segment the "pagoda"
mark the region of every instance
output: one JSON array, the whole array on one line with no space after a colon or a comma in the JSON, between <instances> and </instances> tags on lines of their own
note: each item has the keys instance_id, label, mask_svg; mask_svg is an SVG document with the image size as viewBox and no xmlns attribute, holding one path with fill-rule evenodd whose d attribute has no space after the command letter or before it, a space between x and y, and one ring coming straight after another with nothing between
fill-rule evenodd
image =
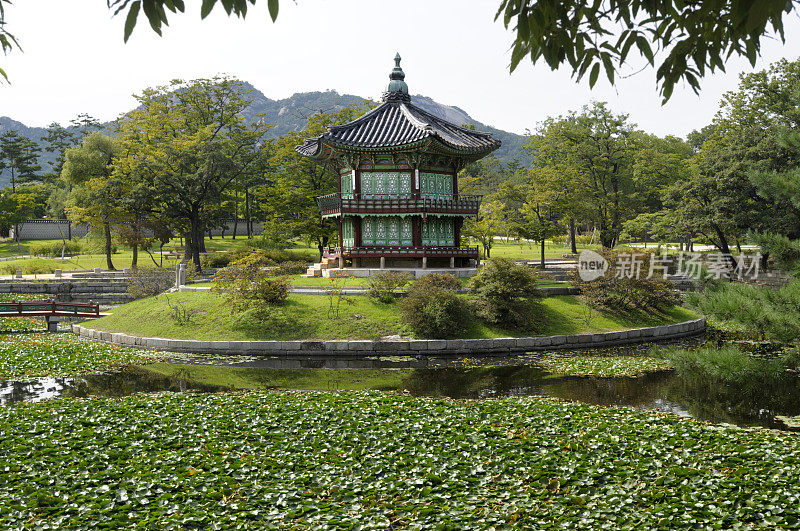
<instances>
[{"instance_id":1,"label":"pagoda","mask_svg":"<svg viewBox=\"0 0 800 531\"><path fill-rule=\"evenodd\" d=\"M324 133L296 147L297 152L318 162L334 167L338 173L338 192L316 198L323 218L335 218L338 225L339 245L323 249L323 264L334 264L355 276L368 276L373 268L468 268L474 270L479 256L477 247L464 247L461 241L461 229L465 218L478 215L482 196L459 195L457 173L467 164L485 156L499 147L501 142L487 133L466 129L435 116L412 104L398 54L380 105L350 123L331 127Z\"/></svg>"}]
</instances>

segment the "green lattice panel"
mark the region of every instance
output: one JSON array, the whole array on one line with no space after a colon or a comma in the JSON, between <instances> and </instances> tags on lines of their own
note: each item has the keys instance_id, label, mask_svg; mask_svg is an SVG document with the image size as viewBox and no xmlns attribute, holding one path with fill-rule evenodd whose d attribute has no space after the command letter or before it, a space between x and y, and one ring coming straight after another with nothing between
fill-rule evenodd
<instances>
[{"instance_id":1,"label":"green lattice panel","mask_svg":"<svg viewBox=\"0 0 800 531\"><path fill-rule=\"evenodd\" d=\"M422 237L423 245L428 246L454 246L454 222L452 218L428 217L427 222L423 222L422 227Z\"/></svg>"},{"instance_id":2,"label":"green lattice panel","mask_svg":"<svg viewBox=\"0 0 800 531\"><path fill-rule=\"evenodd\" d=\"M355 241L354 237L355 233L354 229L353 220L352 218L344 218L342 225L343 245L346 247L351 247L355 245Z\"/></svg>"},{"instance_id":3,"label":"green lattice panel","mask_svg":"<svg viewBox=\"0 0 800 531\"><path fill-rule=\"evenodd\" d=\"M420 189L422 197L436 197L450 195L453 193L453 184L452 175L444 174L420 172Z\"/></svg>"},{"instance_id":4,"label":"green lattice panel","mask_svg":"<svg viewBox=\"0 0 800 531\"><path fill-rule=\"evenodd\" d=\"M360 176L361 180L361 190L362 196L367 197L374 195L407 196L412 193L411 174L408 172L361 172Z\"/></svg>"},{"instance_id":5,"label":"green lattice panel","mask_svg":"<svg viewBox=\"0 0 800 531\"><path fill-rule=\"evenodd\" d=\"M346 194L345 197L350 196L351 198L354 190L354 186L352 173L349 173L341 175L341 193Z\"/></svg>"}]
</instances>

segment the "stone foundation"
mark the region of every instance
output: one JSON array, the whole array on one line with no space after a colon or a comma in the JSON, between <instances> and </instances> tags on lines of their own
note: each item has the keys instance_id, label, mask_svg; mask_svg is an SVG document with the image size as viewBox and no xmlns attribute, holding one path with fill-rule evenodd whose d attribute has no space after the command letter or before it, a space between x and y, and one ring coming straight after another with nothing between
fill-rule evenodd
<instances>
[{"instance_id":1,"label":"stone foundation","mask_svg":"<svg viewBox=\"0 0 800 531\"><path fill-rule=\"evenodd\" d=\"M122 333L105 332L74 324L71 330L77 335L99 341L118 345L182 353L270 356L333 356L366 357L378 355L435 356L497 355L565 349L603 348L683 338L701 335L706 331L706 319L701 318L675 324L601 333L514 338L435 340L397 340L393 341L345 340L314 341L310 340L286 341L213 341L187 340L133 336Z\"/></svg>"}]
</instances>

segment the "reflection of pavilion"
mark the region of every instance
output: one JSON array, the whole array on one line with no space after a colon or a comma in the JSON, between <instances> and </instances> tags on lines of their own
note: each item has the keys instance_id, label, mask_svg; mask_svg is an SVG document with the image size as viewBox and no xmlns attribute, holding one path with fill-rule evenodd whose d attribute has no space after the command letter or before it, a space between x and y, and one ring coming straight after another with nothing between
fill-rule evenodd
<instances>
[{"instance_id":1,"label":"reflection of pavilion","mask_svg":"<svg viewBox=\"0 0 800 531\"><path fill-rule=\"evenodd\" d=\"M457 174L467 163L480 159L499 147L501 143L489 134L466 129L430 114L412 104L398 55L381 105L348 124L331 127L328 131L296 148L299 153L319 162L334 165L339 173L338 192L317 198L322 218L336 218L340 245L324 250L325 264L333 262L341 268L361 269L363 275L369 275L369 268L436 267L467 269L474 266L478 258L478 248L461 246L461 228L465 217L478 215L481 197L459 195Z\"/></svg>"}]
</instances>

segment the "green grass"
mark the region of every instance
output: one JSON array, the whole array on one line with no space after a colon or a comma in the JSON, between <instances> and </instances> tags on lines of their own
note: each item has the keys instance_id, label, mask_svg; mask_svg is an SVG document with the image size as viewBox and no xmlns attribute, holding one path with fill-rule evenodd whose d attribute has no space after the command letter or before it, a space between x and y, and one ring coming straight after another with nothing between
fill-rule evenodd
<instances>
[{"instance_id":1,"label":"green grass","mask_svg":"<svg viewBox=\"0 0 800 531\"><path fill-rule=\"evenodd\" d=\"M25 255L29 254L29 248L30 244L61 242L61 240L20 240L19 245L14 241L9 238L0 240L0 258L15 256Z\"/></svg>"},{"instance_id":2,"label":"green grass","mask_svg":"<svg viewBox=\"0 0 800 531\"><path fill-rule=\"evenodd\" d=\"M225 296L204 292L189 292L138 300L113 309L112 315L88 322L88 327L115 332L123 332L135 335L207 340L326 339L373 339L392 334L412 335L402 322L397 304L383 304L358 296L351 297L352 304L342 303L339 318L328 316L329 299L325 296L291 294L284 307L276 308L274 319L269 323L249 322L239 314L233 314ZM664 314L644 313L617 315L607 312L588 311L586 305L573 295L544 298L541 304L542 316L535 330L510 330L476 321L467 331L466 338L519 337L529 335L550 335L610 331L683 321L696 317L693 312L677 306ZM194 313L189 324L181 324L172 318L169 305L181 305Z\"/></svg>"},{"instance_id":3,"label":"green grass","mask_svg":"<svg viewBox=\"0 0 800 531\"><path fill-rule=\"evenodd\" d=\"M491 257L505 257L517 260L539 260L541 256L540 243L522 241L505 243L505 242L496 240L491 249ZM569 246L565 246L561 244L546 243L545 248L545 259L561 259L566 255L571 254ZM600 245L591 246L583 245L578 245L577 249L579 253L584 250L589 249L598 250Z\"/></svg>"},{"instance_id":4,"label":"green grass","mask_svg":"<svg viewBox=\"0 0 800 531\"><path fill-rule=\"evenodd\" d=\"M394 396L378 393L294 393L252 392L212 394L165 394L81 400L65 399L0 408L0 467L0 527L10 529L38 528L257 529L409 529L568 528L591 529L785 528L798 526L797 486L800 482L800 437L789 433L716 427L666 414L533 398L468 401Z\"/></svg>"}]
</instances>

